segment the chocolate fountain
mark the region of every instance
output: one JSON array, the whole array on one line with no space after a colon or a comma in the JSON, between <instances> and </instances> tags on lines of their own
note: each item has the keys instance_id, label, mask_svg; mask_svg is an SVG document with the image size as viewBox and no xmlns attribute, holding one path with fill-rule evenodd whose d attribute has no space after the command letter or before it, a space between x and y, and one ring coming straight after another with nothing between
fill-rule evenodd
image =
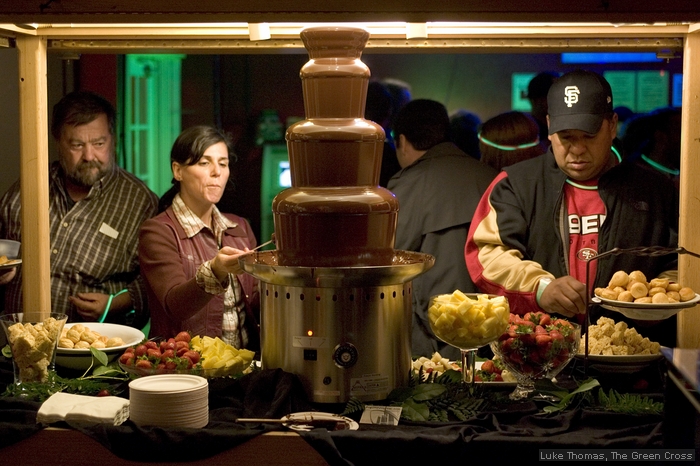
<instances>
[{"instance_id":1,"label":"chocolate fountain","mask_svg":"<svg viewBox=\"0 0 700 466\"><path fill-rule=\"evenodd\" d=\"M385 134L381 126L363 118L370 71L359 58L370 34L364 29L341 27L319 27L302 30L301 37L311 59L300 70L307 118L287 128L286 136L293 185L276 196L272 204L277 250L251 253L240 260L243 269L261 281L261 362L264 369L279 368L298 375L312 401L322 403L345 403L352 397L365 401L384 400L393 389L407 384L411 366L412 279L431 268L435 259L430 255L394 249L395 231L399 206L395 196L378 184Z\"/></svg>"}]
</instances>

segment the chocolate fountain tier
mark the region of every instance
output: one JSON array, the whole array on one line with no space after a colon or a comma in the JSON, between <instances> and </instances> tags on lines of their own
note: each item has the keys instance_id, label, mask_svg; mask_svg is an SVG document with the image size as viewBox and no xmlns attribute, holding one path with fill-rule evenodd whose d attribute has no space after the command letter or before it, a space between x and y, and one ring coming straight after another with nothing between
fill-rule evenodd
<instances>
[{"instance_id":1,"label":"chocolate fountain tier","mask_svg":"<svg viewBox=\"0 0 700 466\"><path fill-rule=\"evenodd\" d=\"M350 288L370 286L377 287L401 284L407 283L428 270L434 265L435 260L434 256L428 254L401 250L393 250L390 264L383 266L314 267L294 266L283 266L279 264L279 251L258 251L242 256L239 262L244 271L264 282L273 285L313 288Z\"/></svg>"},{"instance_id":2,"label":"chocolate fountain tier","mask_svg":"<svg viewBox=\"0 0 700 466\"><path fill-rule=\"evenodd\" d=\"M360 59L362 51L369 37L367 31L351 28L327 27L302 30L301 37L308 52L310 60L301 68L300 75L303 89L306 118L362 118L364 114L367 89L370 73L369 69Z\"/></svg>"},{"instance_id":3,"label":"chocolate fountain tier","mask_svg":"<svg viewBox=\"0 0 700 466\"><path fill-rule=\"evenodd\" d=\"M328 118L324 119L298 121L287 130L286 137L290 163L292 186L297 187L378 185L385 134L381 126L368 120L356 119Z\"/></svg>"},{"instance_id":4,"label":"chocolate fountain tier","mask_svg":"<svg viewBox=\"0 0 700 466\"><path fill-rule=\"evenodd\" d=\"M336 267L359 266L386 266L392 263L398 208L398 202L392 192L377 186L347 186L324 188L290 188L283 191L274 198L272 208L274 217L276 240L280 265L291 266Z\"/></svg>"}]
</instances>

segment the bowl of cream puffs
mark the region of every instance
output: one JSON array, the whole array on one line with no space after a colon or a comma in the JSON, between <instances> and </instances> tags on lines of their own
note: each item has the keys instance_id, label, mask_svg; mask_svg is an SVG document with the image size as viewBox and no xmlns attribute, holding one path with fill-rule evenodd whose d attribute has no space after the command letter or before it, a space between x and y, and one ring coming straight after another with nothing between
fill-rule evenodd
<instances>
[{"instance_id":1,"label":"bowl of cream puffs","mask_svg":"<svg viewBox=\"0 0 700 466\"><path fill-rule=\"evenodd\" d=\"M94 348L104 352L110 362L123 353L126 348L136 345L145 339L145 335L141 330L128 326L108 323L88 322L66 323L58 342L57 352L55 361L56 365L70 369L87 370L93 363L93 357L90 348Z\"/></svg>"},{"instance_id":2,"label":"bowl of cream puffs","mask_svg":"<svg viewBox=\"0 0 700 466\"><path fill-rule=\"evenodd\" d=\"M620 270L614 273L606 288L595 288L592 302L596 303L607 309L622 313L629 318L640 320L662 320L670 317L685 309L693 307L700 301L700 296L691 288L675 282L667 278L660 277L649 279L639 270L628 272Z\"/></svg>"}]
</instances>

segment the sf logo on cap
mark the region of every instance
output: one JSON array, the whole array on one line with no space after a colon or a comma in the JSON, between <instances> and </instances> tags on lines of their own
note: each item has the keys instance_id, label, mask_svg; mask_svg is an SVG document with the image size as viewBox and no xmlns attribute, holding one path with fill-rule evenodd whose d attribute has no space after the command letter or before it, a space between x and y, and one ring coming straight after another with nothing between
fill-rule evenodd
<instances>
[{"instance_id":1,"label":"sf logo on cap","mask_svg":"<svg viewBox=\"0 0 700 466\"><path fill-rule=\"evenodd\" d=\"M564 90L565 96L564 100L568 107L573 107L571 106L579 101L578 97L580 92L577 86L566 86Z\"/></svg>"}]
</instances>

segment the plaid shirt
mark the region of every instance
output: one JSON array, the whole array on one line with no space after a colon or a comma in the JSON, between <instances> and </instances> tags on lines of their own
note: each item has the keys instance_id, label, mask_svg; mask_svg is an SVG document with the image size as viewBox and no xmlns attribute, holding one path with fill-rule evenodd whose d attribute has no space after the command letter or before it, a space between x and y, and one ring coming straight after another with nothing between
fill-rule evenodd
<instances>
[{"instance_id":1,"label":"plaid shirt","mask_svg":"<svg viewBox=\"0 0 700 466\"><path fill-rule=\"evenodd\" d=\"M51 256L50 260L52 312L66 313L69 321L83 320L67 298L81 292L113 294L127 287L137 314L135 323L144 324L147 317L147 297L139 274L138 247L138 234L141 223L156 214L158 198L136 177L115 165L114 170L95 183L85 199L74 203L66 191L59 162L54 162L50 168L49 204ZM21 241L21 207L19 182L16 182L0 200L0 237ZM8 313L22 310L21 266L17 275L6 287L5 309Z\"/></svg>"},{"instance_id":2,"label":"plaid shirt","mask_svg":"<svg viewBox=\"0 0 700 466\"><path fill-rule=\"evenodd\" d=\"M238 348L245 348L248 343L247 331L244 325L246 313L241 285L237 278L229 273L225 282L219 282L211 268L211 260L206 260L197 270L195 278L198 285L208 293L216 295L224 293L224 307L221 339L226 343ZM197 215L192 212L177 194L173 200L172 207L174 214L188 237L191 238L198 234L202 229L209 228ZM222 215L215 205L212 212L212 225L214 234L220 249L224 231L228 228L235 228L237 225Z\"/></svg>"}]
</instances>

